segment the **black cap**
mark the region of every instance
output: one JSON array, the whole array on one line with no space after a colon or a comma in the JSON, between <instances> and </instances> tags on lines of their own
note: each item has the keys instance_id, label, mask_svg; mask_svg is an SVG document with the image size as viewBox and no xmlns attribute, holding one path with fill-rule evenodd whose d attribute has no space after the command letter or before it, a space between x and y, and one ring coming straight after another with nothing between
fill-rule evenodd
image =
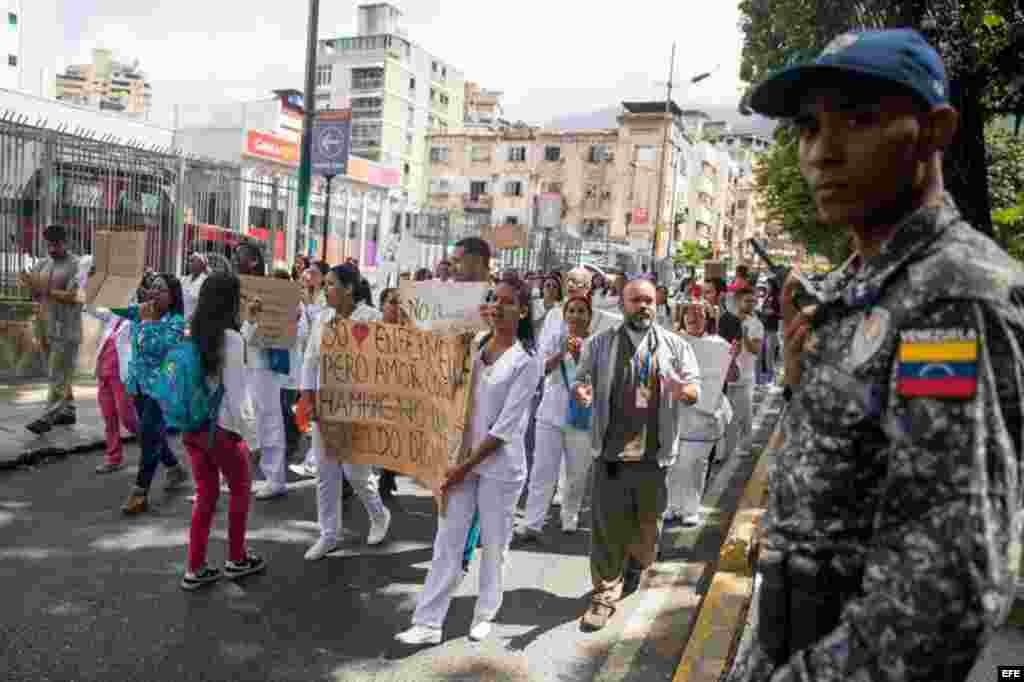
<instances>
[{"instance_id":1,"label":"black cap","mask_svg":"<svg viewBox=\"0 0 1024 682\"><path fill-rule=\"evenodd\" d=\"M43 235L46 241L65 241L67 238L67 230L65 226L57 224L51 224L45 228Z\"/></svg>"}]
</instances>

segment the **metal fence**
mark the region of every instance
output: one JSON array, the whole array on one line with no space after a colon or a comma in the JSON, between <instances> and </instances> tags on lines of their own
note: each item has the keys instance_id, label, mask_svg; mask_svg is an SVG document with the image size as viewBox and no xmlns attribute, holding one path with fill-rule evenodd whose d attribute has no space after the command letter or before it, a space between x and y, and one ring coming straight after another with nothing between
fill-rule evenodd
<instances>
[{"instance_id":1,"label":"metal fence","mask_svg":"<svg viewBox=\"0 0 1024 682\"><path fill-rule=\"evenodd\" d=\"M22 115L0 112L0 299L25 300L27 293L17 286L17 273L31 267L36 259L47 256L42 234L47 224L64 224L69 230L68 249L78 255L91 254L94 233L107 226L139 226L146 231L146 267L156 271L180 273L190 252L206 253L216 265L230 262L235 247L244 238L269 247L268 239L276 233L277 255L283 258L288 210L296 204L291 184L268 178L245 178L239 166L181 154L169 148L146 146L133 141L93 135L88 131L46 127L43 121L30 121Z\"/></svg>"}]
</instances>

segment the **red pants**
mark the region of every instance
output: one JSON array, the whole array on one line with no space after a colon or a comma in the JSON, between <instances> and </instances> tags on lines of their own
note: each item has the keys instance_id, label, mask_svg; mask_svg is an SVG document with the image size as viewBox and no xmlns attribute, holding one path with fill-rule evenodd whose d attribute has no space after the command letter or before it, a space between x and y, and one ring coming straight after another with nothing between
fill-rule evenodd
<instances>
[{"instance_id":1,"label":"red pants","mask_svg":"<svg viewBox=\"0 0 1024 682\"><path fill-rule=\"evenodd\" d=\"M183 441L191 460L197 495L193 508L188 551L188 571L197 571L205 564L211 524L220 490L220 473L226 477L230 493L228 520L229 556L230 561L241 561L246 555L245 538L251 491L250 454L245 441L238 435L218 428L211 450L209 446L209 435L207 431L184 433Z\"/></svg>"},{"instance_id":2,"label":"red pants","mask_svg":"<svg viewBox=\"0 0 1024 682\"><path fill-rule=\"evenodd\" d=\"M121 438L121 424L132 434L138 434L138 422L134 403L128 398L124 386L117 374L110 376L101 376L98 380L98 400L105 423L106 441L106 462L112 464L120 464L123 460L123 454Z\"/></svg>"}]
</instances>

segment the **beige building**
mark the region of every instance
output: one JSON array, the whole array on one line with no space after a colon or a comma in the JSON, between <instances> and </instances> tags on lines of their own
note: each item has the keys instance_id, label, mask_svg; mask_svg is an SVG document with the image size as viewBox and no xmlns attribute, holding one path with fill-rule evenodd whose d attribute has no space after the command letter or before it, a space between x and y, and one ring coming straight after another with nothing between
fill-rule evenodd
<instances>
[{"instance_id":1,"label":"beige building","mask_svg":"<svg viewBox=\"0 0 1024 682\"><path fill-rule=\"evenodd\" d=\"M476 82L468 81L465 83L464 106L464 123L468 126L481 125L485 126L496 125L503 122L504 112L502 101L504 92L493 90L482 89Z\"/></svg>"},{"instance_id":2,"label":"beige building","mask_svg":"<svg viewBox=\"0 0 1024 682\"><path fill-rule=\"evenodd\" d=\"M69 66L64 73L56 77L56 99L73 104L91 107L106 111L143 116L148 116L152 103L152 89L143 72L139 70L138 63L129 64L115 60L111 51L106 49L94 49L92 63Z\"/></svg>"},{"instance_id":3,"label":"beige building","mask_svg":"<svg viewBox=\"0 0 1024 682\"><path fill-rule=\"evenodd\" d=\"M616 128L587 130L553 130L526 126L468 127L456 132L434 133L428 137L429 157L428 204L431 209L447 211L455 221L471 227L512 223L537 228L535 204L541 195L559 195L562 205L560 230L584 241L584 247L605 254L615 266L613 252L632 252L634 259L621 267L650 266L651 242L659 215L666 226L671 220L674 172L685 173L687 164L674 164L676 147L687 142L679 108L673 104L673 115L666 115L664 102L626 102ZM663 258L667 251L667 229L662 231L658 257ZM667 152L663 153L665 126L673 123ZM659 214L658 198L663 204Z\"/></svg>"}]
</instances>

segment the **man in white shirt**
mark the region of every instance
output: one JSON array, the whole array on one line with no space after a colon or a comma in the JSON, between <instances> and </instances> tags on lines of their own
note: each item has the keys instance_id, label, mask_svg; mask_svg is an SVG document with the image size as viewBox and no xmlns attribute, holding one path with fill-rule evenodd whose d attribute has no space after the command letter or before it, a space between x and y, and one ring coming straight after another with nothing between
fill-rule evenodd
<instances>
[{"instance_id":1,"label":"man in white shirt","mask_svg":"<svg viewBox=\"0 0 1024 682\"><path fill-rule=\"evenodd\" d=\"M725 457L730 456L744 437L748 434L752 425L753 393L756 382L756 365L764 335L764 326L754 313L755 297L753 290L748 287L735 290L736 315L740 319L742 332L736 343L736 362L738 369L738 379L729 384L728 395L734 414L726 433Z\"/></svg>"},{"instance_id":2,"label":"man in white shirt","mask_svg":"<svg viewBox=\"0 0 1024 682\"><path fill-rule=\"evenodd\" d=\"M208 264L206 259L201 253L193 253L189 260L189 274L181 280L185 316L187 322L196 308L201 288L208 275Z\"/></svg>"}]
</instances>

